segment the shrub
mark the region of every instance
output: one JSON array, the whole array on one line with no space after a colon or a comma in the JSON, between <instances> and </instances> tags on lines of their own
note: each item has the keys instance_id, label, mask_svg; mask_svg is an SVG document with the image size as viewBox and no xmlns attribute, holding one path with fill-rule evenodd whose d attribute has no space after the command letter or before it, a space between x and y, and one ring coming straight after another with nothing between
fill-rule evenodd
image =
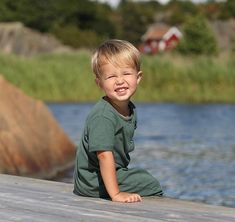
<instances>
[{"instance_id":1,"label":"shrub","mask_svg":"<svg viewBox=\"0 0 235 222\"><path fill-rule=\"evenodd\" d=\"M199 54L212 55L217 53L217 43L214 34L209 25L204 17L200 16L196 16L188 19L183 28L183 38L181 42L178 47L179 51L186 54Z\"/></svg>"},{"instance_id":2,"label":"shrub","mask_svg":"<svg viewBox=\"0 0 235 222\"><path fill-rule=\"evenodd\" d=\"M91 48L95 47L102 42L105 38L104 36L99 35L95 32L91 30L81 30L77 27L74 25L69 25L65 26L57 26L57 27L53 29L53 34L65 44L71 46L75 48L80 48L86 46L86 48Z\"/></svg>"}]
</instances>

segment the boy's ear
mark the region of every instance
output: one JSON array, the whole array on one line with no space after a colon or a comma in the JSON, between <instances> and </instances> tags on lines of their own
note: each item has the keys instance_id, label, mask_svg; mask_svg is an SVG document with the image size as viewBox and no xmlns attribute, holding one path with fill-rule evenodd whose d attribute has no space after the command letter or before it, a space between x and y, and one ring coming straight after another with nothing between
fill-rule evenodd
<instances>
[{"instance_id":1,"label":"boy's ear","mask_svg":"<svg viewBox=\"0 0 235 222\"><path fill-rule=\"evenodd\" d=\"M139 83L142 78L142 73L143 75L142 71L139 71L137 75L137 81L138 85Z\"/></svg>"},{"instance_id":2,"label":"boy's ear","mask_svg":"<svg viewBox=\"0 0 235 222\"><path fill-rule=\"evenodd\" d=\"M97 86L101 88L100 81L101 80L97 77L96 76L95 81Z\"/></svg>"}]
</instances>

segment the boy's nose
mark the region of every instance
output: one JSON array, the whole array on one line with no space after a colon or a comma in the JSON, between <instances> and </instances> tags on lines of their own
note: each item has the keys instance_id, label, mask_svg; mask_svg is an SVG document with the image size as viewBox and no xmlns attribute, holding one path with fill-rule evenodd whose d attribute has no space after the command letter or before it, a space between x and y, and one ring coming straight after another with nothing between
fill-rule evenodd
<instances>
[{"instance_id":1,"label":"boy's nose","mask_svg":"<svg viewBox=\"0 0 235 222\"><path fill-rule=\"evenodd\" d=\"M123 77L119 76L121 77L117 77L116 80L117 85L118 84L122 84L124 81Z\"/></svg>"}]
</instances>

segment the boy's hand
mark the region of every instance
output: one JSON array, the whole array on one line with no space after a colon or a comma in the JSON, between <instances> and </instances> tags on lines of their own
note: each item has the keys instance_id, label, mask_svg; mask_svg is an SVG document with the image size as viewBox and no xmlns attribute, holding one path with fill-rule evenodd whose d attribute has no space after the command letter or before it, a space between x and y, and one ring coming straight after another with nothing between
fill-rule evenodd
<instances>
[{"instance_id":1,"label":"boy's hand","mask_svg":"<svg viewBox=\"0 0 235 222\"><path fill-rule=\"evenodd\" d=\"M139 194L134 193L120 192L116 194L112 199L112 201L117 202L131 203L138 202L142 201L142 199Z\"/></svg>"},{"instance_id":2,"label":"boy's hand","mask_svg":"<svg viewBox=\"0 0 235 222\"><path fill-rule=\"evenodd\" d=\"M99 158L100 171L107 191L112 200L112 201L119 202L130 203L139 202L142 200L139 194L134 193L120 192L118 185L117 177L116 175L115 162L112 151L98 151L97 154L98 160Z\"/></svg>"}]
</instances>

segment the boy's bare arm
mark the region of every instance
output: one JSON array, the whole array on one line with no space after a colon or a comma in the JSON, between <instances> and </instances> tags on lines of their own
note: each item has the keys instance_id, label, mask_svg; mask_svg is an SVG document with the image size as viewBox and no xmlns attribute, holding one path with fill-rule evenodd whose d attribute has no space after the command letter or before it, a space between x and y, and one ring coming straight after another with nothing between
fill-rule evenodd
<instances>
[{"instance_id":1,"label":"boy's bare arm","mask_svg":"<svg viewBox=\"0 0 235 222\"><path fill-rule=\"evenodd\" d=\"M114 154L110 151L100 151L96 153L99 160L101 175L105 185L106 189L112 200L112 201L121 202L137 202L141 201L141 197L137 194L133 193L120 192L118 185L117 177L116 174L115 163L113 155Z\"/></svg>"}]
</instances>

